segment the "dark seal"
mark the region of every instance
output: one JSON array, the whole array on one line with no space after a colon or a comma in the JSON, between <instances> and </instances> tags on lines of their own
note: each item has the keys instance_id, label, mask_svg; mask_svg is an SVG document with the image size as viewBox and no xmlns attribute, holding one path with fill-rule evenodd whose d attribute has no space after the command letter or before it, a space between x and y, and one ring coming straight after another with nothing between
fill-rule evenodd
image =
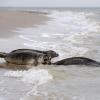
<instances>
[{"instance_id":1,"label":"dark seal","mask_svg":"<svg viewBox=\"0 0 100 100\"><path fill-rule=\"evenodd\" d=\"M100 66L100 62L98 62L89 58L83 57L72 57L70 58L63 59L61 60L53 63L51 64L58 65L89 65L96 66Z\"/></svg>"}]
</instances>

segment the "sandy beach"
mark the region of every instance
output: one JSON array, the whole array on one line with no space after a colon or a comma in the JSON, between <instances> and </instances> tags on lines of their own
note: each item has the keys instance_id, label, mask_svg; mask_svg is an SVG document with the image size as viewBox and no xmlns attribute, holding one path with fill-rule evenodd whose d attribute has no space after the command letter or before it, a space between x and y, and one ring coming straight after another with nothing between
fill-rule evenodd
<instances>
[{"instance_id":1,"label":"sandy beach","mask_svg":"<svg viewBox=\"0 0 100 100\"><path fill-rule=\"evenodd\" d=\"M45 16L45 14L30 12L26 11L28 12L22 11L0 11L0 37L5 38L3 37L7 37L12 36L16 33L12 31L15 30L17 28L21 28L32 27L39 24L42 24L49 19L47 18L49 17Z\"/></svg>"}]
</instances>

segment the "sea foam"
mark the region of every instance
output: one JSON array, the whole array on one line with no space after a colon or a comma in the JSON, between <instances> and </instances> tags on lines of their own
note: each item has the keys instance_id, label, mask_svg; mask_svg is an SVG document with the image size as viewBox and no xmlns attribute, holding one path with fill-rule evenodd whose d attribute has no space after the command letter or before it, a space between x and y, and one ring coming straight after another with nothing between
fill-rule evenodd
<instances>
[{"instance_id":1,"label":"sea foam","mask_svg":"<svg viewBox=\"0 0 100 100\"><path fill-rule=\"evenodd\" d=\"M51 74L49 74L47 70L43 69L30 69L27 71L7 71L5 74L4 72L4 76L16 78L19 78L21 82L22 80L23 82L35 85L36 84L40 85L45 83L52 79L53 78Z\"/></svg>"},{"instance_id":2,"label":"sea foam","mask_svg":"<svg viewBox=\"0 0 100 100\"><path fill-rule=\"evenodd\" d=\"M65 57L78 55L84 55L89 49L81 44L87 43L85 42L88 41L88 37L91 36L95 37L94 36L97 31L98 33L99 27L99 25L93 20L88 17L94 15L94 13L88 12L82 12L64 11L49 11L51 12L46 15L52 20L49 20L42 25L38 25L38 26L34 28L35 27L27 28L21 28L17 29L17 32L21 34L19 37L21 40L25 40L24 46L28 47L29 48L46 50L45 49L49 50L51 49L56 51L60 53L61 54L60 57L64 57L61 55L66 54ZM67 50L67 54L66 52Z\"/></svg>"}]
</instances>

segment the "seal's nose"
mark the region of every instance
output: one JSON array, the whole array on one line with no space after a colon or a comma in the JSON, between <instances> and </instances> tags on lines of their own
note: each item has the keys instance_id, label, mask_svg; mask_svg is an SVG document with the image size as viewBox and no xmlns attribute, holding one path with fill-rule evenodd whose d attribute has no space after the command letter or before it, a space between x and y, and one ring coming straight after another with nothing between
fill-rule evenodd
<instances>
[{"instance_id":1,"label":"seal's nose","mask_svg":"<svg viewBox=\"0 0 100 100\"><path fill-rule=\"evenodd\" d=\"M58 55L60 54L56 53L56 57L60 56Z\"/></svg>"}]
</instances>

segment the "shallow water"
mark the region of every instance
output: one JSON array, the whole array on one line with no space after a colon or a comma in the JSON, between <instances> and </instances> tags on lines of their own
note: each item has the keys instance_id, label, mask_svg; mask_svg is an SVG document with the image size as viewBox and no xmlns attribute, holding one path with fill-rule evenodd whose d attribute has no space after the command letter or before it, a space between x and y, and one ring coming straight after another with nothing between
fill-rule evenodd
<instances>
[{"instance_id":1,"label":"shallow water","mask_svg":"<svg viewBox=\"0 0 100 100\"><path fill-rule=\"evenodd\" d=\"M100 94L99 96L100 91L99 86L100 88L100 68L98 67L86 66L55 66L45 65L47 66L40 65L40 66L27 70L18 70L4 69L0 69L0 80L1 78L0 87L0 100L100 100ZM99 24L100 18L99 20L100 15L99 12L92 11L92 10L88 12L86 11L75 11L75 12L71 10L67 11L52 10L46 15L52 19L42 25L37 25L37 27L23 28L18 28L17 29L12 31L16 32L16 36L7 39L7 38L0 39L0 43L3 43L1 51L11 51L12 49L21 48L30 48L42 50L47 50L51 49L54 50L60 54L59 58L54 58L52 62L56 61L60 59L66 58L74 56L82 56L91 58L100 61L100 56L99 58L100 50L99 52L100 46L100 38L99 40L100 34L99 35L100 29L100 22ZM8 45L12 45L10 46L8 48Z\"/></svg>"}]
</instances>

